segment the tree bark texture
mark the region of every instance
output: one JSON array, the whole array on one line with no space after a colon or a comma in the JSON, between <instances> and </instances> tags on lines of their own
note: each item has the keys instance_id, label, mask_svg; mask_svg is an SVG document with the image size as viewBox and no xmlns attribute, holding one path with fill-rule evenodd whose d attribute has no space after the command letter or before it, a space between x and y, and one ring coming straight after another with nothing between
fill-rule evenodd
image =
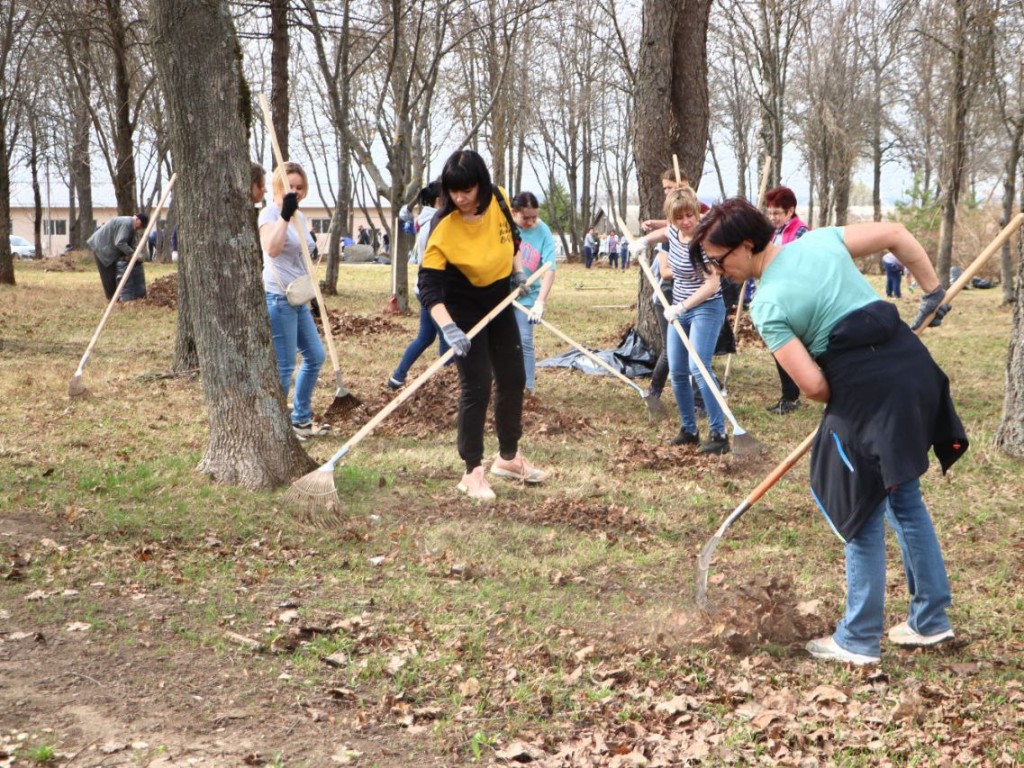
<instances>
[{"instance_id":1,"label":"tree bark texture","mask_svg":"<svg viewBox=\"0 0 1024 768\"><path fill-rule=\"evenodd\" d=\"M196 3L192 0L154 0L151 6L151 28L157 71L166 97L172 157L179 174L176 191L180 251L188 293L210 429L209 445L198 468L218 481L254 489L280 486L316 466L302 449L291 428L273 354L259 268L260 258L249 198L250 168L245 119L250 109L248 89L243 80L241 54L227 1Z\"/></svg>"},{"instance_id":2,"label":"tree bark texture","mask_svg":"<svg viewBox=\"0 0 1024 768\"><path fill-rule=\"evenodd\" d=\"M1006 454L1019 458L1024 458L1024 302L1017 300L1013 306L1013 322L1007 360L1004 404L1002 418L995 437L996 446ZM1024 260L1018 260L1016 276L1018 287L1024 279ZM1017 237L1024 237L1019 231Z\"/></svg>"},{"instance_id":3,"label":"tree bark texture","mask_svg":"<svg viewBox=\"0 0 1024 768\"><path fill-rule=\"evenodd\" d=\"M290 43L288 23L288 0L270 0L271 29L270 33L271 45L271 96L270 100L274 127L282 155L286 160L290 158L288 129L289 123L289 59Z\"/></svg>"},{"instance_id":4,"label":"tree bark texture","mask_svg":"<svg viewBox=\"0 0 1024 768\"><path fill-rule=\"evenodd\" d=\"M661 218L663 195L660 183L660 172L672 165L672 155L677 154L682 173L695 180L701 178L708 138L709 108L707 81L707 31L711 0L644 0L637 81L643 84L636 93L634 144L640 196L640 219ZM661 342L654 307L650 301L651 289L641 273L637 301L638 312L636 329L649 345L660 348Z\"/></svg>"},{"instance_id":5,"label":"tree bark texture","mask_svg":"<svg viewBox=\"0 0 1024 768\"><path fill-rule=\"evenodd\" d=\"M128 69L128 47L126 23L121 0L107 0L106 8L113 62L115 108L114 123L115 169L113 181L119 215L133 215L138 209L136 197L136 179L134 149L134 128L131 118L131 84Z\"/></svg>"},{"instance_id":6,"label":"tree bark texture","mask_svg":"<svg viewBox=\"0 0 1024 768\"><path fill-rule=\"evenodd\" d=\"M9 160L10 154L6 140L7 132L7 126L4 117L8 113L3 94L0 94L0 284L14 286L15 280L13 258L10 245L11 223L11 192L10 165Z\"/></svg>"},{"instance_id":7,"label":"tree bark texture","mask_svg":"<svg viewBox=\"0 0 1024 768\"><path fill-rule=\"evenodd\" d=\"M1004 169L1004 180L1002 214L1000 220L1000 228L1005 227L1012 217L1016 194L1016 174L1021 161L1022 147L1024 143L1024 113L1015 125L1015 131L1012 137ZM1011 253L1011 244L1008 240L1002 247L1000 257L1002 288L1002 302L1007 304L1016 300L1017 291L1020 285L1019 281L1015 284L1013 279L1014 269ZM1019 231L1017 238L1024 237Z\"/></svg>"}]
</instances>

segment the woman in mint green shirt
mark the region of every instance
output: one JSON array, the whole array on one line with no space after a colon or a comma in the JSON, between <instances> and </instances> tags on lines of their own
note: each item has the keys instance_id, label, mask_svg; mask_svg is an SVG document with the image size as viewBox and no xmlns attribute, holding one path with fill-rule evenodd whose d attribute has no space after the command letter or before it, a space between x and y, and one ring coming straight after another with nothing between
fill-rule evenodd
<instances>
[{"instance_id":1,"label":"woman in mint green shirt","mask_svg":"<svg viewBox=\"0 0 1024 768\"><path fill-rule=\"evenodd\" d=\"M885 522L896 531L910 594L909 618L889 629L888 640L898 646L930 646L954 637L946 610L952 599L939 544L918 481L927 468L929 450L933 449L944 471L966 450L968 442L950 399L948 379L890 302L881 300L850 258L889 250L909 268L926 292L915 327L940 305L943 291L926 251L901 223L871 223L815 230L784 247L772 243L773 225L747 201L735 197L711 208L691 240L691 254L698 243L715 269L740 284L751 277L760 281L750 312L756 327L777 360L808 398L827 404L811 452L811 490L814 500L845 545L847 594L845 615L831 636L809 641L806 649L815 657L859 664L876 663L880 660L885 591Z\"/></svg>"}]
</instances>

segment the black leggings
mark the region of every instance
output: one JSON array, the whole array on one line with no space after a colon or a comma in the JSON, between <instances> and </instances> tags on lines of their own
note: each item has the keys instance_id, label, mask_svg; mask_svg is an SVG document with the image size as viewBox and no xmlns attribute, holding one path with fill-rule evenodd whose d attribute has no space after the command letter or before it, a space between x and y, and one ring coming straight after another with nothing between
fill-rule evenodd
<instances>
[{"instance_id":1,"label":"black leggings","mask_svg":"<svg viewBox=\"0 0 1024 768\"><path fill-rule=\"evenodd\" d=\"M459 453L465 464L467 472L471 472L482 463L484 452L484 432L493 379L495 392L494 418L501 458L510 460L516 456L522 432L522 411L525 383L525 369L520 335L512 306L508 307L475 336L467 357L455 357L460 379L460 394L457 424ZM454 317L456 323L464 331L468 331L477 320L461 317Z\"/></svg>"}]
</instances>

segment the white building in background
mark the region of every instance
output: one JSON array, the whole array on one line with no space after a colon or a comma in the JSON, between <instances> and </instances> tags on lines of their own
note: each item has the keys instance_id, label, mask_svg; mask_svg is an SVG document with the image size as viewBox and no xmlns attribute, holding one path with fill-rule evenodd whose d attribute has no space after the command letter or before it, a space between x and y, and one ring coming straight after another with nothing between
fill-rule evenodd
<instances>
[{"instance_id":1,"label":"white building in background","mask_svg":"<svg viewBox=\"0 0 1024 768\"><path fill-rule=\"evenodd\" d=\"M42 214L42 248L44 257L58 256L65 252L69 240L69 209L65 207L53 207L49 208L43 207ZM35 207L12 206L11 212L12 234L24 238L30 242L34 242ZM301 211L308 218L317 237L318 248L324 253L327 246L330 214L325 207L303 206ZM374 226L380 234L384 231L379 219L375 218L376 210L372 210L369 220L360 208L352 212L352 233L357 232L359 226ZM93 207L93 215L99 227L118 215L116 207ZM390 218L391 212L389 207L382 207L383 219ZM161 228L164 222L162 218Z\"/></svg>"}]
</instances>

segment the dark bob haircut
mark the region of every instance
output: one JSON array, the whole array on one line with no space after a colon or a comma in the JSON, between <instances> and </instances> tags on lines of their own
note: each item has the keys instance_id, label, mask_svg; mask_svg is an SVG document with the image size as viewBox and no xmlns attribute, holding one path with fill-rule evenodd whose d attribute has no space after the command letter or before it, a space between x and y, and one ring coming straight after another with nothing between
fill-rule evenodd
<instances>
[{"instance_id":1,"label":"dark bob haircut","mask_svg":"<svg viewBox=\"0 0 1024 768\"><path fill-rule=\"evenodd\" d=\"M765 196L766 204L784 210L795 209L797 205L795 194L791 189L785 186L779 186L768 191Z\"/></svg>"},{"instance_id":2,"label":"dark bob haircut","mask_svg":"<svg viewBox=\"0 0 1024 768\"><path fill-rule=\"evenodd\" d=\"M541 207L536 197L532 192L526 191L522 191L513 198L511 205L512 209L518 211L524 208L530 208L535 209Z\"/></svg>"},{"instance_id":3,"label":"dark bob haircut","mask_svg":"<svg viewBox=\"0 0 1024 768\"><path fill-rule=\"evenodd\" d=\"M753 254L760 253L770 242L775 230L772 224L761 211L744 198L733 196L711 207L710 211L704 215L691 238L690 248L691 254L698 248L702 248L707 243L726 248L735 248L747 240L751 241Z\"/></svg>"},{"instance_id":4,"label":"dark bob haircut","mask_svg":"<svg viewBox=\"0 0 1024 768\"><path fill-rule=\"evenodd\" d=\"M478 190L478 204L477 213L482 214L490 205L493 195L492 180L488 169L482 157L473 150L465 149L454 152L445 162L441 176L441 195L442 200L440 212L443 217L458 209L451 196L451 192L466 191L476 186Z\"/></svg>"}]
</instances>

